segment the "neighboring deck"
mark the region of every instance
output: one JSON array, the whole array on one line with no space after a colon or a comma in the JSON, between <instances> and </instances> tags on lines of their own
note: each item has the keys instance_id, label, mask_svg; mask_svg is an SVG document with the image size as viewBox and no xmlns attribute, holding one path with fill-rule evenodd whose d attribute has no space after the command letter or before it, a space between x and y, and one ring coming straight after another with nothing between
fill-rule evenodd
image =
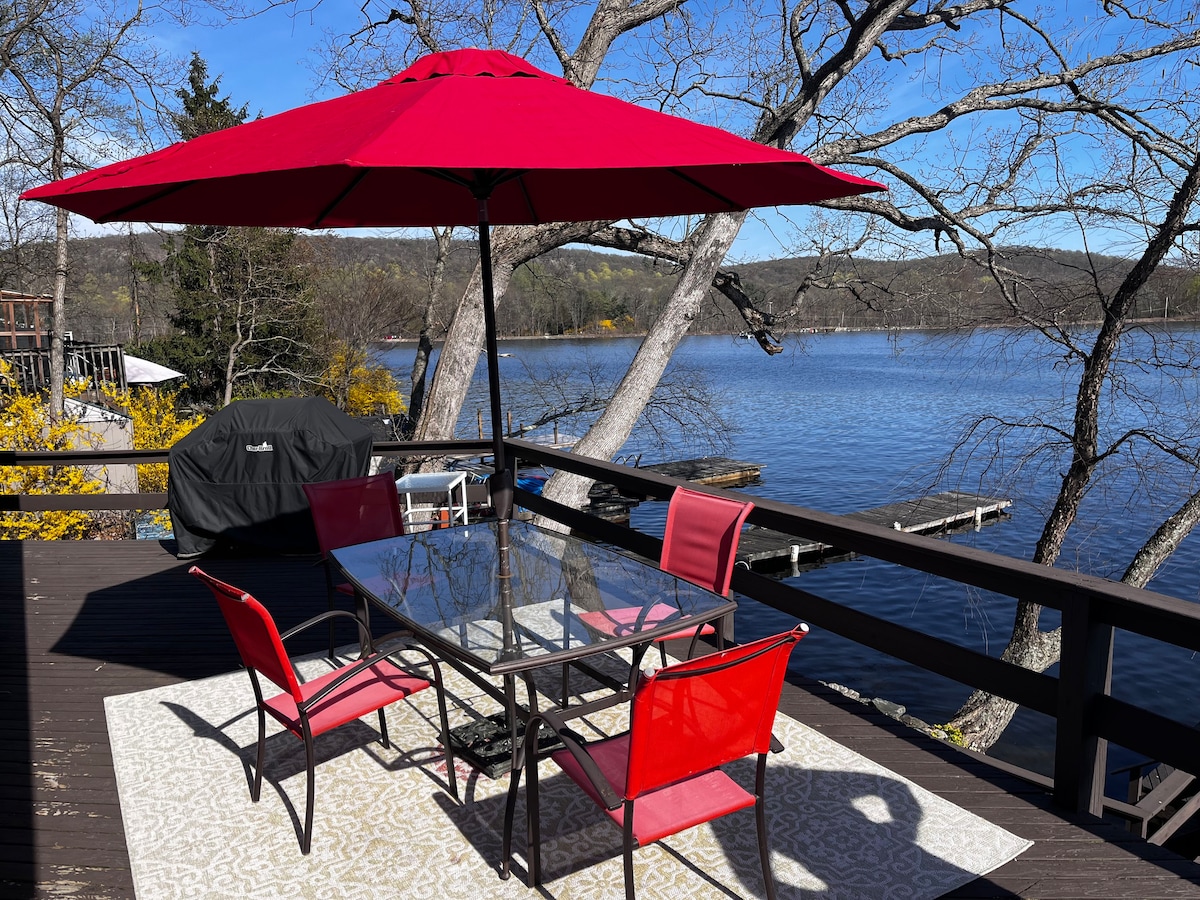
<instances>
[{"instance_id":1,"label":"neighboring deck","mask_svg":"<svg viewBox=\"0 0 1200 900\"><path fill-rule=\"evenodd\" d=\"M0 752L4 804L0 832L0 897L125 898L133 892L102 703L104 697L229 671L237 666L235 651L213 602L181 563L155 542L0 543L4 612ZM814 683L790 685L783 698L784 711L854 750L987 819L1037 843L1016 860L951 895L955 897L1122 898L1200 897L1200 866L1139 840L1117 826L1055 811L1044 794L970 756L949 748ZM271 601L280 619L292 623L325 608L324 580L312 557L277 558L249 557L206 559L205 568Z\"/></svg>"}]
</instances>

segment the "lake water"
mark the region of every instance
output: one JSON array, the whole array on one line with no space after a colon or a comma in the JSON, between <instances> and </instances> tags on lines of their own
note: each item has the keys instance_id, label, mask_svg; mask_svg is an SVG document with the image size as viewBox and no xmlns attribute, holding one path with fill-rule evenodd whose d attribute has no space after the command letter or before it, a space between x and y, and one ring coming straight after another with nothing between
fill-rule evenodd
<instances>
[{"instance_id":1,"label":"lake water","mask_svg":"<svg viewBox=\"0 0 1200 900\"><path fill-rule=\"evenodd\" d=\"M685 379L710 381L716 392L716 410L731 427L726 446L713 447L706 429L665 429L671 445L662 449L641 432L622 451L648 463L715 453L763 465L761 483L745 488L746 492L826 512L849 513L952 488L1012 499L1011 516L1000 523L944 539L1020 558L1029 558L1057 482L1057 469L1029 470L1001 485L997 468L978 459L938 473L968 417L984 411L1015 417L1037 408L1069 408L1074 393L1051 363L1030 354L1031 342L1000 332L950 340L912 334L896 340L882 332L819 334L788 341L785 352L770 358L751 342L726 336L686 338L671 365ZM869 559L853 559L784 577L812 593L998 656L1010 635L1013 601ZM911 713L931 723L946 722L968 694L968 689L816 629L793 654L793 667L805 675L905 705ZM567 340L501 342L504 403L516 422L531 421L545 407L533 385L540 379L555 379L562 394L583 393L590 378L618 377L639 345L636 339ZM1059 566L1119 578L1136 548L1157 524L1154 495L1129 497L1130 484L1119 481L1090 499ZM1188 723L1200 720L1200 662L1190 653L1123 633L1117 635L1113 693ZM1053 722L1023 710L992 753L999 757L1049 773ZM1200 589L1200 539L1190 537L1149 586L1156 591L1194 602ZM792 619L749 601L738 608L736 638L744 640L790 627ZM476 434L476 409L486 409L486 373L482 362L459 428L464 437ZM646 502L632 512L632 525L661 536L666 504ZM1192 398L1169 391L1148 375L1143 389L1152 396L1168 396L1185 417ZM384 351L383 360L405 378L411 365L411 346ZM582 434L588 420L584 417L559 424L562 433ZM1109 762L1114 767L1134 758L1114 747ZM1048 609L1044 626L1058 624Z\"/></svg>"}]
</instances>

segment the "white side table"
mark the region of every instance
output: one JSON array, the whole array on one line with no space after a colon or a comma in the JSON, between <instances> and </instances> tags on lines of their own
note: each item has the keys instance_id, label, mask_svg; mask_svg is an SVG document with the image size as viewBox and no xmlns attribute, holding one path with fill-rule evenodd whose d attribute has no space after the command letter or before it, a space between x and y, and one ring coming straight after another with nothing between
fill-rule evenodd
<instances>
[{"instance_id":1,"label":"white side table","mask_svg":"<svg viewBox=\"0 0 1200 900\"><path fill-rule=\"evenodd\" d=\"M403 495L402 510L406 527L423 525L427 526L468 524L468 512L466 490L466 472L417 473L402 476L396 480L397 492ZM444 505L439 502L433 503L427 499L414 501L414 495L424 495L445 494Z\"/></svg>"}]
</instances>

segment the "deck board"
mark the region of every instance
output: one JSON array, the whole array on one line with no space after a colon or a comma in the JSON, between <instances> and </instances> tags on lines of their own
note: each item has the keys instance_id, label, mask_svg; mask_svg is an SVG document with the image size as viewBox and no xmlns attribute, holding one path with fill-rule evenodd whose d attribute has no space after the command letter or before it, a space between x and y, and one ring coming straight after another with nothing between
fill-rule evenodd
<instances>
[{"instance_id":1,"label":"deck board","mask_svg":"<svg viewBox=\"0 0 1200 900\"><path fill-rule=\"evenodd\" d=\"M187 567L155 541L0 544L0 605L6 618L0 641L5 651L0 666L0 897L70 897L97 900L134 896L104 718L103 697L226 672L237 666L236 653L217 610L202 586L186 574ZM786 713L926 788L1037 843L1017 860L949 895L953 897L1127 898L1200 897L1200 866L1135 837L1115 825L1057 811L1043 792L970 756L928 738L816 682L800 681L787 687L781 706ZM325 608L324 580L312 557L230 557L203 561L204 568L263 597L286 598L279 620L294 623ZM320 649L323 635L313 635L296 649Z\"/></svg>"}]
</instances>

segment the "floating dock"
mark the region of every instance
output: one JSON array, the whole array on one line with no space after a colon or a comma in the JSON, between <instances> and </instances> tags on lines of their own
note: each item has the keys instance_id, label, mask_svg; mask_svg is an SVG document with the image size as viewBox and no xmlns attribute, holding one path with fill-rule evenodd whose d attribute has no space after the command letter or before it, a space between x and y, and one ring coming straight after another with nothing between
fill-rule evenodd
<instances>
[{"instance_id":1,"label":"floating dock","mask_svg":"<svg viewBox=\"0 0 1200 900\"><path fill-rule=\"evenodd\" d=\"M744 486L759 480L762 464L729 459L724 457L703 457L694 459L643 465L637 465L638 469L710 486L727 488ZM628 521L630 509L638 505L641 500L624 496L611 484L596 481L589 492L589 512L610 521L623 522Z\"/></svg>"},{"instance_id":2,"label":"floating dock","mask_svg":"<svg viewBox=\"0 0 1200 900\"><path fill-rule=\"evenodd\" d=\"M720 487L735 487L747 485L759 479L762 466L758 463L734 460L723 457L704 457L695 459L644 465L640 469L705 485Z\"/></svg>"},{"instance_id":3,"label":"floating dock","mask_svg":"<svg viewBox=\"0 0 1200 900\"><path fill-rule=\"evenodd\" d=\"M950 491L846 515L845 518L882 526L909 533L930 534L955 531L999 521L1012 501L954 491ZM737 556L738 561L753 569L775 569L804 564L811 565L828 558L847 555L837 547L764 528L751 526L742 533Z\"/></svg>"}]
</instances>

